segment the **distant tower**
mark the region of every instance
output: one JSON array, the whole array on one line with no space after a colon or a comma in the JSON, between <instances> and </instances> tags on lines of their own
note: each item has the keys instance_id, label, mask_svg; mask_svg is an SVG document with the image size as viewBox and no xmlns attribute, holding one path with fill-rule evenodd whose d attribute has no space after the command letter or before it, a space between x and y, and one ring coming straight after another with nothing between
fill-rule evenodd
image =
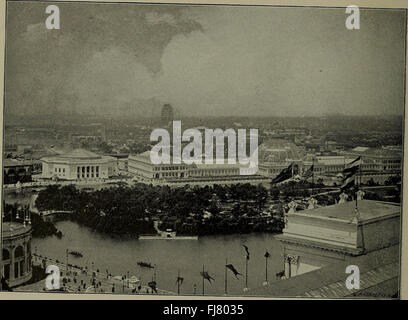
<instances>
[{"instance_id":1,"label":"distant tower","mask_svg":"<svg viewBox=\"0 0 408 320\"><path fill-rule=\"evenodd\" d=\"M170 121L171 123L173 120L173 109L171 105L170 104L166 104L162 107L161 114L161 123L164 125L168 125Z\"/></svg>"}]
</instances>

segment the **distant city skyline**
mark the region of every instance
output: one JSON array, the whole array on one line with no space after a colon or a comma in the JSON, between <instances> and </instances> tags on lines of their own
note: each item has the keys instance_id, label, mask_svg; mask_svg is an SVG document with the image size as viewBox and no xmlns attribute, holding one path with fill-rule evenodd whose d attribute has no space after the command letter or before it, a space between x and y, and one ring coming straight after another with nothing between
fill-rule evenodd
<instances>
[{"instance_id":1,"label":"distant city skyline","mask_svg":"<svg viewBox=\"0 0 408 320\"><path fill-rule=\"evenodd\" d=\"M123 4L58 3L61 15L61 30L49 30L45 29L45 9L50 3L8 2L7 35L5 115L10 116L28 115L35 116L45 115L57 118L62 115L79 114L110 116L160 116L162 105L170 103L176 113L186 116L314 116L335 114L354 115L402 115L404 107L405 33L405 12L401 10L361 10L361 29L350 31L344 26L346 15L344 9L219 6L178 6Z\"/></svg>"}]
</instances>

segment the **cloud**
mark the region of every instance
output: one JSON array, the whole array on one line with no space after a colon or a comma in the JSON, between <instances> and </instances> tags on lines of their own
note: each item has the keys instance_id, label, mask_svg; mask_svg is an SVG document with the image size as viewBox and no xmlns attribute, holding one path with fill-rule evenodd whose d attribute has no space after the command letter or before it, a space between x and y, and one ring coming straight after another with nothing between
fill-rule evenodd
<instances>
[{"instance_id":1,"label":"cloud","mask_svg":"<svg viewBox=\"0 0 408 320\"><path fill-rule=\"evenodd\" d=\"M152 73L127 50L112 48L96 53L86 65L81 66L74 78L74 91L79 93L81 101L106 113L110 107L120 109L133 104L138 109L137 101L152 99L171 104L184 115L291 115L317 115L340 110L355 114L359 112L372 113L371 105L386 103L384 81L374 75L380 72L384 76L395 79L381 64L384 54L354 50L357 44L361 45L361 39L342 35L330 41L325 38L329 30L315 36L313 32L322 29L320 24L312 25L312 36L304 37L304 25L299 23L292 26L293 30L282 28L280 32L271 32L283 18L275 11L243 10L236 9L222 10L192 9L190 16L202 26L201 30L173 35L162 54L160 72ZM376 36L371 35L372 39L364 44L368 49L375 45ZM154 21L163 21L167 15L153 13Z\"/></svg>"},{"instance_id":2,"label":"cloud","mask_svg":"<svg viewBox=\"0 0 408 320\"><path fill-rule=\"evenodd\" d=\"M395 67L403 65L402 19L390 21L398 32L392 40L385 30L380 33L376 31L378 21L392 20L392 13L364 12L368 15L379 14L376 18L366 24L364 33L350 33L344 27L344 12L340 10L324 11L315 10L309 15L299 15L300 10L261 8L212 8L191 8L185 15L195 20L202 26L202 30L174 36L163 52L161 61L162 71L157 83L157 94L160 100L172 103L183 113L198 115L261 115L297 116L320 115L340 110L347 114L402 113L403 99L402 77L395 71ZM388 42L378 51L378 43Z\"/></svg>"},{"instance_id":3,"label":"cloud","mask_svg":"<svg viewBox=\"0 0 408 320\"><path fill-rule=\"evenodd\" d=\"M395 11L361 11L366 25L360 30L351 33L344 28L344 10L330 10L290 8L224 7L201 6L197 7L161 7L157 10L147 6L116 6L114 10L103 5L91 9L72 11L75 23L65 24L60 31L47 30L43 22L22 26L15 24L15 38L8 44L7 103L9 110L24 110L58 105L62 109L76 108L84 113L113 115L129 113L148 115L145 111L162 103L170 103L184 115L316 115L341 110L349 114L401 113L403 104L403 84L404 46L403 37L404 15ZM43 19L42 8L39 17Z\"/></svg>"},{"instance_id":4,"label":"cloud","mask_svg":"<svg viewBox=\"0 0 408 320\"><path fill-rule=\"evenodd\" d=\"M112 115L118 112L121 107L129 105L130 102L137 100L146 100L155 96L155 80L153 74L142 64L138 63L134 56L124 52L117 48L111 48L95 53L85 64L76 66L70 75L70 82L67 89L72 91L77 95L79 105L84 109L103 114L104 113ZM137 108L136 104L133 108Z\"/></svg>"}]
</instances>

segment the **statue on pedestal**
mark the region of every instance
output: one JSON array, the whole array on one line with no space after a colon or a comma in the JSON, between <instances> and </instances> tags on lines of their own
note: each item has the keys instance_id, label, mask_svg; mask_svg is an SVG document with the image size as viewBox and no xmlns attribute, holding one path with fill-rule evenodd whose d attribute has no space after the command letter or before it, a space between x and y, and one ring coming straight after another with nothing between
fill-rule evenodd
<instances>
[{"instance_id":1,"label":"statue on pedestal","mask_svg":"<svg viewBox=\"0 0 408 320\"><path fill-rule=\"evenodd\" d=\"M357 200L363 200L363 198L365 194L365 193L364 191L360 189L361 190L358 190L356 194L357 198Z\"/></svg>"},{"instance_id":2,"label":"statue on pedestal","mask_svg":"<svg viewBox=\"0 0 408 320\"><path fill-rule=\"evenodd\" d=\"M340 195L339 197L340 199L338 203L341 204L346 202L348 198L348 195L343 191Z\"/></svg>"},{"instance_id":3,"label":"statue on pedestal","mask_svg":"<svg viewBox=\"0 0 408 320\"><path fill-rule=\"evenodd\" d=\"M317 200L315 198L311 197L308 201L308 209L313 209L315 208L317 204Z\"/></svg>"},{"instance_id":4,"label":"statue on pedestal","mask_svg":"<svg viewBox=\"0 0 408 320\"><path fill-rule=\"evenodd\" d=\"M292 200L288 205L289 209L288 213L295 213L296 211L297 204L296 202Z\"/></svg>"}]
</instances>

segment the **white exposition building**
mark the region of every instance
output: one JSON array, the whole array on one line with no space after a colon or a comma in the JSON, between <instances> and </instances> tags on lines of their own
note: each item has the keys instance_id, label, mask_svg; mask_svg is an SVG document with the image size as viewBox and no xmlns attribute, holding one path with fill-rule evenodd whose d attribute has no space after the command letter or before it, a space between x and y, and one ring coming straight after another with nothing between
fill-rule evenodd
<instances>
[{"instance_id":1,"label":"white exposition building","mask_svg":"<svg viewBox=\"0 0 408 320\"><path fill-rule=\"evenodd\" d=\"M49 157L45 157L41 159L43 168L42 169L42 178L50 179L73 180L91 180L106 179L117 174L117 159L109 156L102 156L83 149L77 149L61 155Z\"/></svg>"},{"instance_id":2,"label":"white exposition building","mask_svg":"<svg viewBox=\"0 0 408 320\"><path fill-rule=\"evenodd\" d=\"M224 163L226 164L194 164L188 165L183 163L179 164L153 164L150 159L150 151L145 152L137 155L130 155L128 159L128 171L135 176L150 180L165 180L190 179L196 180L199 179L209 179L217 177L220 178L224 177L228 178L237 177L244 178L240 174L240 168L247 167L238 163L232 164Z\"/></svg>"},{"instance_id":3,"label":"white exposition building","mask_svg":"<svg viewBox=\"0 0 408 320\"><path fill-rule=\"evenodd\" d=\"M259 174L272 178L276 177L283 169L288 167L293 162L295 174L304 172L314 165L314 173L316 178L323 177L335 177L344 170L345 165L359 157L362 159L360 178L362 183L366 183L371 179L375 182L382 184L391 177L401 175L402 163L402 154L394 150L383 149L377 148L375 149L369 148L358 147L341 155L329 156L306 156L301 159L295 159L289 158L275 160L271 155L272 161L260 161L259 166Z\"/></svg>"}]
</instances>

